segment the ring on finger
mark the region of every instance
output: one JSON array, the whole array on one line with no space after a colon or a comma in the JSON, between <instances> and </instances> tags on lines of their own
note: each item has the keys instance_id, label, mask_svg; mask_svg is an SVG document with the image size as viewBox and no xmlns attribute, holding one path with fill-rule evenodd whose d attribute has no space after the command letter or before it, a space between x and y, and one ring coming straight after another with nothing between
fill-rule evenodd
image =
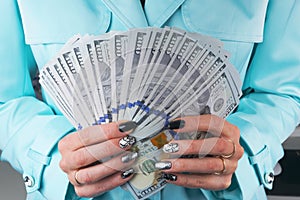
<instances>
[{"instance_id":1,"label":"ring on finger","mask_svg":"<svg viewBox=\"0 0 300 200\"><path fill-rule=\"evenodd\" d=\"M79 185L80 185L84 184L79 181L78 180L78 171L79 170L75 171L74 176L74 178L75 182Z\"/></svg>"},{"instance_id":2,"label":"ring on finger","mask_svg":"<svg viewBox=\"0 0 300 200\"><path fill-rule=\"evenodd\" d=\"M228 159L232 157L235 153L236 149L236 146L234 142L230 139L225 139L232 143L233 147L233 149L231 153L227 155L221 155L222 158Z\"/></svg>"},{"instance_id":3,"label":"ring on finger","mask_svg":"<svg viewBox=\"0 0 300 200\"><path fill-rule=\"evenodd\" d=\"M226 171L226 167L225 158L222 157L222 156L218 156L215 158L219 158L222 162L223 167L222 170L218 171L219 172L214 172L215 175L220 175L225 173Z\"/></svg>"}]
</instances>

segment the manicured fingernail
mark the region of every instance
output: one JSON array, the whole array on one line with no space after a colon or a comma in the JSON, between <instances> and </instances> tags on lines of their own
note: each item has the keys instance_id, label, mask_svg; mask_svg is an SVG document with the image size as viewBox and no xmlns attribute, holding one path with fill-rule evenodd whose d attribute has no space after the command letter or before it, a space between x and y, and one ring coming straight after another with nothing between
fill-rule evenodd
<instances>
[{"instance_id":1,"label":"manicured fingernail","mask_svg":"<svg viewBox=\"0 0 300 200\"><path fill-rule=\"evenodd\" d=\"M125 148L132 145L136 142L136 138L132 136L128 135L126 136L121 139L120 138L119 145L120 147L124 149Z\"/></svg>"},{"instance_id":2,"label":"manicured fingernail","mask_svg":"<svg viewBox=\"0 0 300 200\"><path fill-rule=\"evenodd\" d=\"M174 153L179 151L179 147L178 143L167 143L169 144L165 144L163 147L163 151L166 153Z\"/></svg>"},{"instance_id":3,"label":"manicured fingernail","mask_svg":"<svg viewBox=\"0 0 300 200\"><path fill-rule=\"evenodd\" d=\"M174 120L176 121L171 121L168 125L168 129L180 129L184 127L185 125L185 121L183 120Z\"/></svg>"},{"instance_id":4,"label":"manicured fingernail","mask_svg":"<svg viewBox=\"0 0 300 200\"><path fill-rule=\"evenodd\" d=\"M122 156L121 160L123 163L127 163L137 158L138 157L138 153L136 152L132 152L126 155Z\"/></svg>"},{"instance_id":5,"label":"manicured fingernail","mask_svg":"<svg viewBox=\"0 0 300 200\"><path fill-rule=\"evenodd\" d=\"M134 169L132 168L131 168L127 170L122 173L121 176L122 179L125 179L132 175L134 173Z\"/></svg>"},{"instance_id":6,"label":"manicured fingernail","mask_svg":"<svg viewBox=\"0 0 300 200\"><path fill-rule=\"evenodd\" d=\"M160 170L171 169L172 165L173 164L169 161L159 161L161 162L156 162L155 164L155 168Z\"/></svg>"},{"instance_id":7,"label":"manicured fingernail","mask_svg":"<svg viewBox=\"0 0 300 200\"><path fill-rule=\"evenodd\" d=\"M136 123L133 121L129 121L119 124L119 131L122 132L126 132L132 130L133 130L137 127L137 123Z\"/></svg>"},{"instance_id":8,"label":"manicured fingernail","mask_svg":"<svg viewBox=\"0 0 300 200\"><path fill-rule=\"evenodd\" d=\"M173 174L162 173L162 178L163 178L170 181L176 181L177 180L177 176Z\"/></svg>"}]
</instances>

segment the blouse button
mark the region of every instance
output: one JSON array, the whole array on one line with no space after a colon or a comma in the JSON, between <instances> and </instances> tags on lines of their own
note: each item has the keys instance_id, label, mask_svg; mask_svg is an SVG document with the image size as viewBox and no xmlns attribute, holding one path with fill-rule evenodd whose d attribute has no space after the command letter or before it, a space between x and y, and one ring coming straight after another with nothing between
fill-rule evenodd
<instances>
[{"instance_id":1,"label":"blouse button","mask_svg":"<svg viewBox=\"0 0 300 200\"><path fill-rule=\"evenodd\" d=\"M23 178L26 187L33 187L34 185L34 181L33 177L29 176L25 176L24 179Z\"/></svg>"},{"instance_id":2,"label":"blouse button","mask_svg":"<svg viewBox=\"0 0 300 200\"><path fill-rule=\"evenodd\" d=\"M274 175L271 171L270 173L266 173L265 176L265 182L269 184L272 184L274 181Z\"/></svg>"}]
</instances>

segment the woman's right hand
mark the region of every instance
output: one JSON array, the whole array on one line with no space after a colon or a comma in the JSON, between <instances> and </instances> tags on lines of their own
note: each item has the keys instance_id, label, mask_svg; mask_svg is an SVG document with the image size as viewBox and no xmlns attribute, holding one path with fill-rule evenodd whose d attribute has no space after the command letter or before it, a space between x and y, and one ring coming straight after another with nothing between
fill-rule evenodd
<instances>
[{"instance_id":1,"label":"woman's right hand","mask_svg":"<svg viewBox=\"0 0 300 200\"><path fill-rule=\"evenodd\" d=\"M93 197L124 184L131 179L134 172L130 166L134 163L137 153L127 151L135 141L134 137L128 135L137 125L133 122L129 121L120 124L117 122L101 125L92 126L70 134L61 139L58 145L59 150L62 156L60 163L60 166L63 171L67 173L69 181L73 184L77 195L83 197Z\"/></svg>"}]
</instances>

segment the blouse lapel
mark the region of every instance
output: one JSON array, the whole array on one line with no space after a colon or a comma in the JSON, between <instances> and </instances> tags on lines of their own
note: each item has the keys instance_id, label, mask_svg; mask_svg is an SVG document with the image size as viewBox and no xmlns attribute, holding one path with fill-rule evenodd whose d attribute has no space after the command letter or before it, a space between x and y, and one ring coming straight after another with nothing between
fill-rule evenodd
<instances>
[{"instance_id":1,"label":"blouse lapel","mask_svg":"<svg viewBox=\"0 0 300 200\"><path fill-rule=\"evenodd\" d=\"M186 0L146 0L144 11L141 5L140 0L102 0L105 4L111 11L127 28L142 27L150 26L161 27L184 2Z\"/></svg>"},{"instance_id":2,"label":"blouse lapel","mask_svg":"<svg viewBox=\"0 0 300 200\"><path fill-rule=\"evenodd\" d=\"M139 0L102 0L104 3L111 11L127 28L144 27L148 26L148 24L146 18Z\"/></svg>"},{"instance_id":3,"label":"blouse lapel","mask_svg":"<svg viewBox=\"0 0 300 200\"><path fill-rule=\"evenodd\" d=\"M165 23L174 13L185 1L186 0L146 0L145 11L146 16L148 23L150 26L159 27L163 26Z\"/></svg>"}]
</instances>

